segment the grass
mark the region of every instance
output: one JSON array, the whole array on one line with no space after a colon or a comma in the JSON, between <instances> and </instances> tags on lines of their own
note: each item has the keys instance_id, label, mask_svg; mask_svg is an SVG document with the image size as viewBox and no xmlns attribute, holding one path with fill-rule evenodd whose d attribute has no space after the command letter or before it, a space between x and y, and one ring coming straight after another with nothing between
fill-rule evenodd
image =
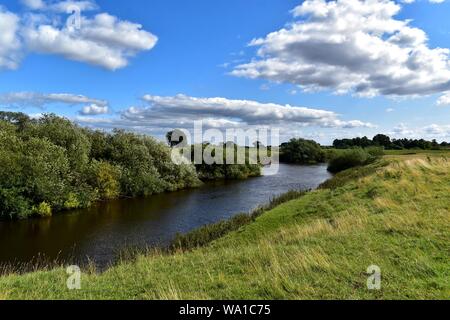
<instances>
[{"instance_id":1,"label":"grass","mask_svg":"<svg viewBox=\"0 0 450 320\"><path fill-rule=\"evenodd\" d=\"M450 228L450 158L441 154L427 155L390 156L367 167L351 169L338 175L319 189L275 207L236 229L225 230L219 239L199 244L205 246L187 250L182 247L170 253L156 251L140 254L130 261L124 261L103 273L86 270L81 277L82 290L70 291L65 287L67 276L63 268L20 275L13 274L0 278L0 299L448 299L450 295L450 271L449 258ZM367 267L374 264L381 268L382 276L381 291L367 290Z\"/></svg>"},{"instance_id":2,"label":"grass","mask_svg":"<svg viewBox=\"0 0 450 320\"><path fill-rule=\"evenodd\" d=\"M385 150L385 154L388 155L396 156L401 155L439 155L450 156L450 148L446 148L448 149L432 150L422 150L418 149L402 150Z\"/></svg>"}]
</instances>

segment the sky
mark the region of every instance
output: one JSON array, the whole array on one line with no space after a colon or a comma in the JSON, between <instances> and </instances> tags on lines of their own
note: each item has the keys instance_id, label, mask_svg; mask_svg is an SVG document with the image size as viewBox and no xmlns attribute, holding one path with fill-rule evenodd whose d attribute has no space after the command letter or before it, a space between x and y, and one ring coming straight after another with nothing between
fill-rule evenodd
<instances>
[{"instance_id":1,"label":"sky","mask_svg":"<svg viewBox=\"0 0 450 320\"><path fill-rule=\"evenodd\" d=\"M0 110L24 112L36 118L44 113L54 113L68 118L84 126L107 130L118 128L146 133L161 138L170 129L178 128L191 130L195 120L203 120L204 127L217 129L279 127L284 141L294 136L313 139L323 144L331 144L334 139L385 133L394 138L417 138L450 140L450 21L450 0L406 0L402 1L374 0L299 1L287 0L199 0L191 1L159 0L97 1L0 0Z\"/></svg>"}]
</instances>

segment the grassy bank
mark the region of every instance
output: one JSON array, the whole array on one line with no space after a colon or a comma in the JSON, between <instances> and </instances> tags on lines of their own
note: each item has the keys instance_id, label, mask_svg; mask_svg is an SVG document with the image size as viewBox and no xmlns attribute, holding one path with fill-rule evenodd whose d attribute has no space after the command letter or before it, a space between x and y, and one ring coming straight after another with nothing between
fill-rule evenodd
<instances>
[{"instance_id":1,"label":"grassy bank","mask_svg":"<svg viewBox=\"0 0 450 320\"><path fill-rule=\"evenodd\" d=\"M187 251L180 250L172 254L154 253L138 256L132 261L124 262L102 274L91 271L82 275L82 290L70 291L65 288L67 276L63 268L19 276L14 274L0 278L0 298L7 299L121 299L339 299L413 299L449 298L450 292L450 274L448 244L450 240L450 201L448 194L450 187L450 158L442 155L411 155L407 156L391 156L368 166L354 169L341 173L318 190L278 206L259 216L253 221L204 247ZM371 291L366 288L367 268L371 265L379 265L382 273L381 291Z\"/></svg>"}]
</instances>

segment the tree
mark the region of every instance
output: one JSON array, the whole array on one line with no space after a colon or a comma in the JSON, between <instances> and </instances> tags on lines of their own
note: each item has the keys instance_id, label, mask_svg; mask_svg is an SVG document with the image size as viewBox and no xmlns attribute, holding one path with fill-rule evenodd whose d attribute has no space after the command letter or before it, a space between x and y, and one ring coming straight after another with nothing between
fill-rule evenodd
<instances>
[{"instance_id":1,"label":"tree","mask_svg":"<svg viewBox=\"0 0 450 320\"><path fill-rule=\"evenodd\" d=\"M322 149L320 145L314 141L310 140L300 139L291 139L290 142L282 144L280 148L280 159L282 162L302 164L310 164L323 162L325 159L325 153Z\"/></svg>"},{"instance_id":2,"label":"tree","mask_svg":"<svg viewBox=\"0 0 450 320\"><path fill-rule=\"evenodd\" d=\"M391 145L391 140L389 136L382 134L377 134L373 139L374 144L380 146L384 146L382 147L389 148Z\"/></svg>"}]
</instances>

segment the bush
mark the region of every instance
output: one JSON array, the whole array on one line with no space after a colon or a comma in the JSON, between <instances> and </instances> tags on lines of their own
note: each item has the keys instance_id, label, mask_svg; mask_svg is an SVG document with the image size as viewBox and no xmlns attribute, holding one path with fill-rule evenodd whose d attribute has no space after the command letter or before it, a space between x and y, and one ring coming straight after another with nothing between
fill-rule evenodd
<instances>
[{"instance_id":1,"label":"bush","mask_svg":"<svg viewBox=\"0 0 450 320\"><path fill-rule=\"evenodd\" d=\"M105 200L117 198L120 194L120 186L119 181L121 173L120 168L109 163L104 161L93 160L91 167L91 184L94 188L98 194L100 198Z\"/></svg>"},{"instance_id":2,"label":"bush","mask_svg":"<svg viewBox=\"0 0 450 320\"><path fill-rule=\"evenodd\" d=\"M0 219L21 219L33 215L48 216L52 212L89 206L94 201L100 199L112 199L121 196L133 196L146 195L196 186L200 183L193 164L176 165L171 161L170 148L150 137L116 130L111 134L81 128L66 119L51 115L47 115L40 119L31 119L22 114L8 113L0 113L0 187Z\"/></svg>"},{"instance_id":3,"label":"bush","mask_svg":"<svg viewBox=\"0 0 450 320\"><path fill-rule=\"evenodd\" d=\"M207 144L193 146L191 148L191 159L194 163L195 149L198 148L196 152L210 153L212 158L220 161L223 163L216 163L208 164L204 161L200 164L195 164L195 166L198 176L201 180L215 180L219 179L234 180L246 179L250 177L256 177L261 175L261 164L250 164L258 162L255 160L250 161L250 155L246 150L233 144L231 149L234 154L226 156L229 151L229 148L222 146L215 146ZM242 156L243 163L237 164L229 164L226 162L232 160L236 163L240 160L240 156ZM241 153L239 157L237 153ZM217 159L215 158L217 154Z\"/></svg>"},{"instance_id":4,"label":"bush","mask_svg":"<svg viewBox=\"0 0 450 320\"><path fill-rule=\"evenodd\" d=\"M64 203L64 209L68 209L67 210L71 209L75 209L80 207L81 205L80 201L79 201L77 196L73 193L69 193L67 200Z\"/></svg>"},{"instance_id":5,"label":"bush","mask_svg":"<svg viewBox=\"0 0 450 320\"><path fill-rule=\"evenodd\" d=\"M328 170L333 173L337 173L354 167L361 166L371 163L382 156L383 152L381 148L374 147L366 149L359 148L344 150L340 150L335 152L331 157L329 161Z\"/></svg>"},{"instance_id":6,"label":"bush","mask_svg":"<svg viewBox=\"0 0 450 320\"><path fill-rule=\"evenodd\" d=\"M300 164L311 164L320 163L325 161L325 153L319 144L314 141L310 140L300 139L291 139L290 142L282 144L280 148L280 161L282 162Z\"/></svg>"},{"instance_id":7,"label":"bush","mask_svg":"<svg viewBox=\"0 0 450 320\"><path fill-rule=\"evenodd\" d=\"M51 206L47 203L45 202L43 202L34 208L34 213L41 217L48 217L52 216L52 210Z\"/></svg>"}]
</instances>

